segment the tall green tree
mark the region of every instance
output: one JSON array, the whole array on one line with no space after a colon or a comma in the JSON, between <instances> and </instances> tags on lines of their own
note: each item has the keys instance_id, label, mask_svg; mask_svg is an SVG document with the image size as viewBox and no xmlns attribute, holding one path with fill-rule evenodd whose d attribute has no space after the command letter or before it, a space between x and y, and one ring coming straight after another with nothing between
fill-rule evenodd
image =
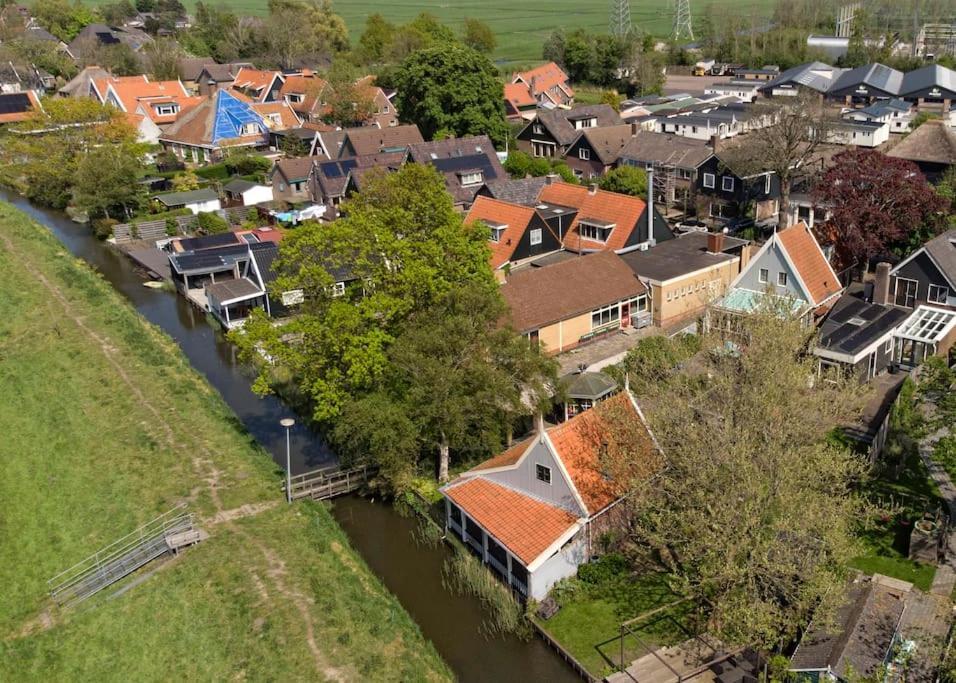
<instances>
[{"instance_id":1,"label":"tall green tree","mask_svg":"<svg viewBox=\"0 0 956 683\"><path fill-rule=\"evenodd\" d=\"M302 225L284 241L280 250L280 290L302 290L304 299L295 318L280 331L267 320L250 320L236 340L247 359L261 361L260 348L276 361L275 367L264 367L255 387L260 391L269 391L275 379L292 378L311 405L314 419L324 423L338 416L345 404L378 388L389 372L388 349L410 316L430 307L454 287L468 280L494 291L496 286L488 265L487 234L463 228L461 215L455 211L441 175L429 166L411 164L392 174L372 174L362 191L343 206L344 217L326 225ZM343 296L336 296L333 287L340 269L349 272L354 280Z\"/></svg>"},{"instance_id":2,"label":"tall green tree","mask_svg":"<svg viewBox=\"0 0 956 683\"><path fill-rule=\"evenodd\" d=\"M358 52L360 60L367 64L378 64L384 61L387 50L391 44L395 33L395 26L389 22L380 13L374 13L367 17L364 30L359 40Z\"/></svg>"},{"instance_id":3,"label":"tall green tree","mask_svg":"<svg viewBox=\"0 0 956 683\"><path fill-rule=\"evenodd\" d=\"M348 48L348 38L344 21L332 11L332 5L326 0L270 0L268 17L263 30L270 57L282 68L293 68L318 58L327 58L335 53Z\"/></svg>"},{"instance_id":4,"label":"tall green tree","mask_svg":"<svg viewBox=\"0 0 956 683\"><path fill-rule=\"evenodd\" d=\"M36 0L31 9L31 15L38 23L64 42L71 42L84 27L98 20L96 12L78 0L71 4L66 0Z\"/></svg>"},{"instance_id":5,"label":"tall green tree","mask_svg":"<svg viewBox=\"0 0 956 683\"><path fill-rule=\"evenodd\" d=\"M647 173L642 169L631 166L621 166L606 173L599 181L599 187L604 190L633 196L644 197L647 192Z\"/></svg>"},{"instance_id":6,"label":"tall green tree","mask_svg":"<svg viewBox=\"0 0 956 683\"><path fill-rule=\"evenodd\" d=\"M497 40L494 33L489 25L481 20L469 17L464 20L464 24L462 30L462 42L467 46L483 54L490 54L494 51L497 44Z\"/></svg>"},{"instance_id":7,"label":"tall green tree","mask_svg":"<svg viewBox=\"0 0 956 683\"><path fill-rule=\"evenodd\" d=\"M728 644L775 648L791 640L816 612L823 619L840 602L848 562L860 551L854 538L866 514L863 501L855 492L866 466L853 452L828 442L827 433L859 415L861 391L857 384L836 376L820 381L815 358L804 353L812 335L798 322L763 310L742 321L738 341L732 348L719 339L705 339L703 353L681 369L658 372L654 382L642 382L644 406L667 463L656 477L632 481L627 552L642 568L651 561L671 576L671 588L710 610L709 631Z\"/></svg>"},{"instance_id":8,"label":"tall green tree","mask_svg":"<svg viewBox=\"0 0 956 683\"><path fill-rule=\"evenodd\" d=\"M502 144L509 133L505 122L502 85L496 69L488 58L458 43L422 50L413 54L404 61L395 76L397 89L396 104L403 121L417 124L424 136L430 140L438 131L448 131L458 136L488 134L496 144Z\"/></svg>"},{"instance_id":9,"label":"tall green tree","mask_svg":"<svg viewBox=\"0 0 956 683\"><path fill-rule=\"evenodd\" d=\"M86 212L90 218L109 217L123 220L131 217L134 211L145 203L144 189L138 183L146 171L142 158L143 150L140 145L129 143L97 146L91 149L80 158L73 179L73 203L80 210Z\"/></svg>"}]
</instances>

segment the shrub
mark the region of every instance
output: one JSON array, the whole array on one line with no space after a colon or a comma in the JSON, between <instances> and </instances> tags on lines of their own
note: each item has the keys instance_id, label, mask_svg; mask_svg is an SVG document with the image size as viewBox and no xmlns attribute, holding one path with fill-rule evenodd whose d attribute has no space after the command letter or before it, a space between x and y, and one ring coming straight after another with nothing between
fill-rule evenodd
<instances>
[{"instance_id":1,"label":"shrub","mask_svg":"<svg viewBox=\"0 0 956 683\"><path fill-rule=\"evenodd\" d=\"M113 227L118 224L117 220L110 218L100 218L92 221L92 226L95 236L99 239L104 240L113 236Z\"/></svg>"},{"instance_id":2,"label":"shrub","mask_svg":"<svg viewBox=\"0 0 956 683\"><path fill-rule=\"evenodd\" d=\"M171 216L166 218L165 223L165 227L166 235L172 237L177 236L179 232L178 221L173 217Z\"/></svg>"},{"instance_id":3,"label":"shrub","mask_svg":"<svg viewBox=\"0 0 956 683\"><path fill-rule=\"evenodd\" d=\"M252 154L240 154L228 157L224 162L226 170L232 175L250 175L268 171L271 167L271 162L264 157Z\"/></svg>"},{"instance_id":4,"label":"shrub","mask_svg":"<svg viewBox=\"0 0 956 683\"><path fill-rule=\"evenodd\" d=\"M582 565L578 570L578 577L582 582L593 585L604 585L620 579L628 574L629 568L627 560L621 554L613 553L604 556L592 562Z\"/></svg>"},{"instance_id":5,"label":"shrub","mask_svg":"<svg viewBox=\"0 0 956 683\"><path fill-rule=\"evenodd\" d=\"M227 221L214 212L202 212L197 215L197 223L199 230L205 234L213 234L226 232L230 229Z\"/></svg>"}]
</instances>

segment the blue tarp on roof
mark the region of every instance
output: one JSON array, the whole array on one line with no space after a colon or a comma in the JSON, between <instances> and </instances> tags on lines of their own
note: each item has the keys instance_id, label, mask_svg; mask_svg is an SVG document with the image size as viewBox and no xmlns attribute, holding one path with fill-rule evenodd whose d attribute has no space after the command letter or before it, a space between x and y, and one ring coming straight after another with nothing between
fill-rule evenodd
<instances>
[{"instance_id":1,"label":"blue tarp on roof","mask_svg":"<svg viewBox=\"0 0 956 683\"><path fill-rule=\"evenodd\" d=\"M254 111L250 105L238 99L224 90L218 90L211 143L215 144L222 140L237 138L243 135L243 127L249 124L255 124L258 133L265 133L268 129L261 116ZM245 135L252 134L246 131Z\"/></svg>"}]
</instances>

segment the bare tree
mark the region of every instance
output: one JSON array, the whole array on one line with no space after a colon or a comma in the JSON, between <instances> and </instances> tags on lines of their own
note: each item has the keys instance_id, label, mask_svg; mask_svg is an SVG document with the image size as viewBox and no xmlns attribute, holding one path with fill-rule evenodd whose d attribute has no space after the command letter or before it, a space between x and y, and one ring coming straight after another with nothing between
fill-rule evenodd
<instances>
[{"instance_id":1,"label":"bare tree","mask_svg":"<svg viewBox=\"0 0 956 683\"><path fill-rule=\"evenodd\" d=\"M778 177L780 186L779 223L781 228L788 226L790 219L790 198L793 187L809 172L810 163L820 153L820 146L826 142L832 125L832 116L819 96L806 92L794 97L779 98L758 101L753 106L752 111L755 118L765 120L770 125L743 137L741 143L728 149L722 156L735 169L749 176L770 171Z\"/></svg>"}]
</instances>

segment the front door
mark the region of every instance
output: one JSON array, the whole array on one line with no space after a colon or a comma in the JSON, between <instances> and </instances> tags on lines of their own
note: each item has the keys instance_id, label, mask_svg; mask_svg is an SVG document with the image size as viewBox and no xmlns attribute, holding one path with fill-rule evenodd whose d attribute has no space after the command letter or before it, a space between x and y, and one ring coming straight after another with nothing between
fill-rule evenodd
<instances>
[{"instance_id":1,"label":"front door","mask_svg":"<svg viewBox=\"0 0 956 683\"><path fill-rule=\"evenodd\" d=\"M629 303L621 303L621 323L623 328L626 328L630 326L630 318Z\"/></svg>"}]
</instances>

